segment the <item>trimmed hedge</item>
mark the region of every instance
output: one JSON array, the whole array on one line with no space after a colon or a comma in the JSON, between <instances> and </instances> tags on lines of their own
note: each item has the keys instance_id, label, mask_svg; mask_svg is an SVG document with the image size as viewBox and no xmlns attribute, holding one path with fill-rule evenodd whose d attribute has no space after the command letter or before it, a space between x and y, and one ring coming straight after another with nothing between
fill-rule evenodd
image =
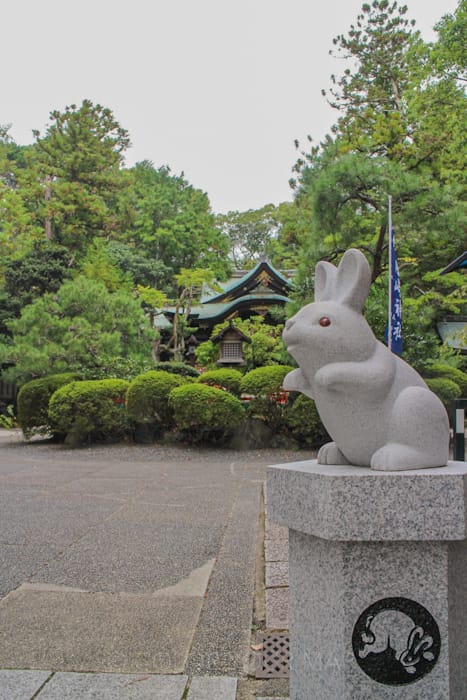
<instances>
[{"instance_id":1,"label":"trimmed hedge","mask_svg":"<svg viewBox=\"0 0 467 700\"><path fill-rule=\"evenodd\" d=\"M284 407L287 401L287 394L281 391L283 381L285 377L293 368L288 366L280 365L272 365L254 369L243 376L240 385L241 393L251 397L248 407L250 417L260 419L276 432L283 428L283 417Z\"/></svg>"},{"instance_id":2,"label":"trimmed hedge","mask_svg":"<svg viewBox=\"0 0 467 700\"><path fill-rule=\"evenodd\" d=\"M293 438L302 445L310 447L319 447L330 440L330 438L321 420L314 401L306 396L300 394L293 403L291 403L285 407L283 418L285 424Z\"/></svg>"},{"instance_id":3,"label":"trimmed hedge","mask_svg":"<svg viewBox=\"0 0 467 700\"><path fill-rule=\"evenodd\" d=\"M141 436L146 440L150 440L166 429L173 427L173 413L169 405L169 394L171 390L190 381L190 378L160 370L147 372L138 376L130 383L127 393L127 410L130 420L134 420L136 424L136 430L135 437ZM137 427L144 425L144 429Z\"/></svg>"},{"instance_id":4,"label":"trimmed hedge","mask_svg":"<svg viewBox=\"0 0 467 700\"><path fill-rule=\"evenodd\" d=\"M461 396L461 391L459 385L450 379L439 377L433 378L426 378L425 381L428 386L431 390L434 393L439 397L449 411L453 400Z\"/></svg>"},{"instance_id":5,"label":"trimmed hedge","mask_svg":"<svg viewBox=\"0 0 467 700\"><path fill-rule=\"evenodd\" d=\"M204 384L196 383L178 387L172 390L169 396L169 404L173 412L176 426L182 433L185 438L194 443L206 441L216 443L224 442L231 436L235 429L245 418L245 410L240 400L229 393Z\"/></svg>"},{"instance_id":6,"label":"trimmed hedge","mask_svg":"<svg viewBox=\"0 0 467 700\"><path fill-rule=\"evenodd\" d=\"M440 363L432 363L434 364L427 365L423 372L424 376L430 378L439 378L448 379L455 383L459 386L462 397L467 397L467 374L461 370L452 366Z\"/></svg>"},{"instance_id":7,"label":"trimmed hedge","mask_svg":"<svg viewBox=\"0 0 467 700\"><path fill-rule=\"evenodd\" d=\"M79 379L79 375L75 373L63 373L32 380L22 386L18 394L17 401L17 419L25 437L28 438L35 434L48 434L51 430L48 414L49 401L51 397L58 388L71 382Z\"/></svg>"},{"instance_id":8,"label":"trimmed hedge","mask_svg":"<svg viewBox=\"0 0 467 700\"><path fill-rule=\"evenodd\" d=\"M243 376L240 383L240 392L246 394L258 397L263 396L268 396L280 390L283 380L288 373L293 370L293 367L282 365L272 365L270 366L260 367L252 370Z\"/></svg>"},{"instance_id":9,"label":"trimmed hedge","mask_svg":"<svg viewBox=\"0 0 467 700\"><path fill-rule=\"evenodd\" d=\"M243 376L240 371L233 369L222 368L214 370L207 371L200 375L198 379L198 383L206 384L224 389L238 397L240 393L240 383Z\"/></svg>"},{"instance_id":10,"label":"trimmed hedge","mask_svg":"<svg viewBox=\"0 0 467 700\"><path fill-rule=\"evenodd\" d=\"M155 362L152 369L157 371L162 370L170 373L177 374L187 377L198 377L200 373L192 366L182 362L172 361L167 361L163 362Z\"/></svg>"},{"instance_id":11,"label":"trimmed hedge","mask_svg":"<svg viewBox=\"0 0 467 700\"><path fill-rule=\"evenodd\" d=\"M120 439L126 434L128 427L127 417L125 407L125 398L129 383L121 379L75 381L59 388L51 397L49 405L49 420L53 430L66 435L65 442L73 446L77 446L87 441L104 441Z\"/></svg>"}]
</instances>

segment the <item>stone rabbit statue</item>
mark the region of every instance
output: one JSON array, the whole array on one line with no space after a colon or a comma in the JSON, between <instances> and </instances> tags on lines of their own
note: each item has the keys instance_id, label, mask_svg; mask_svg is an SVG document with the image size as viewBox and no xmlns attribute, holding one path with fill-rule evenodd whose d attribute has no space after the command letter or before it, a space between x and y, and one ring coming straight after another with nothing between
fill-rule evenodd
<instances>
[{"instance_id":1,"label":"stone rabbit statue","mask_svg":"<svg viewBox=\"0 0 467 700\"><path fill-rule=\"evenodd\" d=\"M329 262L318 262L315 273L315 302L305 306L286 323L283 336L289 352L298 362L299 368L289 373L284 380L284 389L301 392L314 399L321 418L333 441L321 447L317 457L320 464L351 464L370 467L376 470L404 470L445 466L449 453L449 425L446 411L441 401L429 389L416 371L377 340L362 314L363 305L370 289L371 277L370 267L364 255L356 249L348 249L337 268Z\"/></svg>"}]
</instances>

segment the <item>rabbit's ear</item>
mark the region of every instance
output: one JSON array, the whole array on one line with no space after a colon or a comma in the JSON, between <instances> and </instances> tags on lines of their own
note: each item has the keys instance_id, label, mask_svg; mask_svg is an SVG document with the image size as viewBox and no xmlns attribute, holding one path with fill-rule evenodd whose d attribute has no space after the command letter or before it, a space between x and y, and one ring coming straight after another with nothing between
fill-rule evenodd
<instances>
[{"instance_id":1,"label":"rabbit's ear","mask_svg":"<svg viewBox=\"0 0 467 700\"><path fill-rule=\"evenodd\" d=\"M314 301L328 301L333 298L334 286L337 273L337 267L326 261L319 261L315 268L315 292Z\"/></svg>"},{"instance_id":2,"label":"rabbit's ear","mask_svg":"<svg viewBox=\"0 0 467 700\"><path fill-rule=\"evenodd\" d=\"M359 312L362 311L365 301L368 295L371 283L371 272L369 264L365 256L358 249L349 249L345 253L337 269L334 299L350 307Z\"/></svg>"}]
</instances>

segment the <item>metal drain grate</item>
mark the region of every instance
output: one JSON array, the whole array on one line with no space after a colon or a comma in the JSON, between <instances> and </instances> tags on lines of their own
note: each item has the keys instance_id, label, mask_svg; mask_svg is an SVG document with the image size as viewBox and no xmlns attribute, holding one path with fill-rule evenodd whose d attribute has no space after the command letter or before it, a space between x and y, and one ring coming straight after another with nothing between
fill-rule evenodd
<instances>
[{"instance_id":1,"label":"metal drain grate","mask_svg":"<svg viewBox=\"0 0 467 700\"><path fill-rule=\"evenodd\" d=\"M257 652L256 661L256 670L255 677L258 679L288 677L289 673L290 647L289 636L283 635L263 635L258 638L258 643L262 645L262 649Z\"/></svg>"}]
</instances>

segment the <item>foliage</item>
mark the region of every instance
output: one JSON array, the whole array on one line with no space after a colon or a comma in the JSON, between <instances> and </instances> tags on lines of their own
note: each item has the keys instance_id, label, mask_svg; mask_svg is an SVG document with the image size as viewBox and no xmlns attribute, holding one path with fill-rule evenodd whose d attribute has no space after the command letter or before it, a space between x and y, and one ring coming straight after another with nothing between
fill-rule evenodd
<instances>
[{"instance_id":1,"label":"foliage","mask_svg":"<svg viewBox=\"0 0 467 700\"><path fill-rule=\"evenodd\" d=\"M198 382L226 390L236 396L240 395L240 383L242 378L242 374L240 371L233 369L222 368L205 372L198 377Z\"/></svg>"},{"instance_id":2,"label":"foliage","mask_svg":"<svg viewBox=\"0 0 467 700\"><path fill-rule=\"evenodd\" d=\"M38 379L33 380L23 385L19 391L17 398L17 416L19 424L26 438L28 438L35 434L47 434L51 429L48 417L48 411L49 401L52 395L58 388L78 379L78 375L74 373L66 373L62 374L51 375Z\"/></svg>"},{"instance_id":3,"label":"foliage","mask_svg":"<svg viewBox=\"0 0 467 700\"><path fill-rule=\"evenodd\" d=\"M69 254L66 248L46 241L34 241L30 250L20 257L5 257L3 261L4 281L3 291L0 287L0 334L10 335L5 322L20 316L21 308L47 292L53 292L57 290L65 279L70 276L69 263Z\"/></svg>"},{"instance_id":4,"label":"foliage","mask_svg":"<svg viewBox=\"0 0 467 700\"><path fill-rule=\"evenodd\" d=\"M423 376L430 378L446 378L457 384L460 390L460 396L467 397L467 373L455 367L446 364L436 363L431 363L426 365L423 371Z\"/></svg>"},{"instance_id":5,"label":"foliage","mask_svg":"<svg viewBox=\"0 0 467 700\"><path fill-rule=\"evenodd\" d=\"M14 429L17 425L17 419L15 413L14 407L11 403L4 408L0 410L0 428L7 429Z\"/></svg>"},{"instance_id":6,"label":"foliage","mask_svg":"<svg viewBox=\"0 0 467 700\"><path fill-rule=\"evenodd\" d=\"M171 335L167 343L161 344L159 350L163 349L172 353L174 361L182 361L185 354L185 338L192 329L188 325L188 321L194 301L200 296L204 284L208 284L211 286L215 285L214 273L210 270L200 268L190 269L182 268L180 272L174 276L174 278L178 291L178 295L175 301L175 306L172 321L172 330Z\"/></svg>"},{"instance_id":7,"label":"foliage","mask_svg":"<svg viewBox=\"0 0 467 700\"><path fill-rule=\"evenodd\" d=\"M130 384L127 393L127 410L129 417L137 423L151 424L153 436L173 426L173 414L169 404L169 393L176 387L185 384L190 380L177 374L161 371L150 371L136 377Z\"/></svg>"},{"instance_id":8,"label":"foliage","mask_svg":"<svg viewBox=\"0 0 467 700\"><path fill-rule=\"evenodd\" d=\"M154 369L154 362L150 359L142 357L120 357L122 356L110 357L102 356L99 360L99 364L92 366L80 366L77 368L82 379L109 379L116 378L123 379L130 381L139 375L150 370Z\"/></svg>"},{"instance_id":9,"label":"foliage","mask_svg":"<svg viewBox=\"0 0 467 700\"><path fill-rule=\"evenodd\" d=\"M440 21L435 28L439 33L439 42L434 48L432 59L435 64L442 75L449 75L454 77L457 81L466 83L467 79L467 4L466 0L460 0L456 9L452 15L445 15Z\"/></svg>"},{"instance_id":10,"label":"foliage","mask_svg":"<svg viewBox=\"0 0 467 700\"><path fill-rule=\"evenodd\" d=\"M167 292L172 284L172 277L182 269L204 268L212 270L216 278L224 279L228 269L227 255L228 249L227 238L214 226L214 217L210 210L208 197L205 193L193 187L181 176L172 175L167 165L157 169L147 160L124 172L125 186L118 198L118 239L145 252L149 260L157 261L163 274L158 279L158 287Z\"/></svg>"},{"instance_id":11,"label":"foliage","mask_svg":"<svg viewBox=\"0 0 467 700\"><path fill-rule=\"evenodd\" d=\"M245 417L245 411L240 400L229 393L213 387L197 383L184 386L173 389L169 396L169 403L174 413L176 426L187 440L196 443L207 441L217 443L223 443L229 437Z\"/></svg>"},{"instance_id":12,"label":"foliage","mask_svg":"<svg viewBox=\"0 0 467 700\"><path fill-rule=\"evenodd\" d=\"M120 172L124 152L129 145L129 135L116 120L111 110L85 99L79 108L75 105L66 106L63 112L56 110L50 113L50 124L43 136L35 129L36 144L31 154L32 167L36 166L43 193L43 199L39 209L45 221L45 236L74 250L82 251L87 243L97 234L110 231L115 225L115 218L112 214L111 208L117 192L123 185Z\"/></svg>"},{"instance_id":13,"label":"foliage","mask_svg":"<svg viewBox=\"0 0 467 700\"><path fill-rule=\"evenodd\" d=\"M257 210L249 210L242 212L230 211L226 214L217 214L216 223L222 234L226 236L230 247L229 258L237 269L249 269L266 256L275 267L292 268L296 267L299 250L299 242L296 212L293 204L289 202L284 202L276 206L268 204Z\"/></svg>"},{"instance_id":14,"label":"foliage","mask_svg":"<svg viewBox=\"0 0 467 700\"><path fill-rule=\"evenodd\" d=\"M269 396L280 390L285 377L293 368L289 366L277 365L273 366L260 367L252 370L243 376L239 386L242 393L259 397Z\"/></svg>"},{"instance_id":15,"label":"foliage","mask_svg":"<svg viewBox=\"0 0 467 700\"><path fill-rule=\"evenodd\" d=\"M243 376L240 385L241 393L250 396L248 411L250 416L261 420L274 430L279 431L283 426L283 414L287 399L287 393L282 390L283 377L294 368L281 365L257 367Z\"/></svg>"},{"instance_id":16,"label":"foliage","mask_svg":"<svg viewBox=\"0 0 467 700\"><path fill-rule=\"evenodd\" d=\"M166 372L177 374L187 377L195 377L195 378L199 376L199 372L192 366L182 362L171 361L159 362L153 363L153 370L162 370Z\"/></svg>"},{"instance_id":17,"label":"foliage","mask_svg":"<svg viewBox=\"0 0 467 700\"><path fill-rule=\"evenodd\" d=\"M141 286L147 288L160 289L170 282L171 274L171 270L161 261L150 256L141 245L137 247L134 243L126 243L115 240L111 240L107 245L107 251L110 261L114 263L125 275L129 275L133 282L133 286Z\"/></svg>"},{"instance_id":18,"label":"foliage","mask_svg":"<svg viewBox=\"0 0 467 700\"><path fill-rule=\"evenodd\" d=\"M54 292L58 290L63 281L69 274L69 268L70 256L68 251L65 247L46 241L35 241L30 251L19 258L11 258L6 261L4 273L5 285L5 290L11 297L16 297L21 306L30 303L36 298L47 292Z\"/></svg>"},{"instance_id":19,"label":"foliage","mask_svg":"<svg viewBox=\"0 0 467 700\"><path fill-rule=\"evenodd\" d=\"M291 361L282 338L283 324L271 325L265 322L263 316L253 316L247 319L235 319L234 326L251 338L251 344L243 343L243 356L248 370L267 365L285 364ZM209 340L200 344L196 349L196 355L197 363L203 367L214 368L219 357L219 345ZM218 333L228 327L229 320L215 326L210 337L215 337Z\"/></svg>"},{"instance_id":20,"label":"foliage","mask_svg":"<svg viewBox=\"0 0 467 700\"><path fill-rule=\"evenodd\" d=\"M82 367L100 367L106 358L114 356L133 357L150 357L152 340L154 335L137 300L125 290L109 293L104 285L79 276L75 280L65 282L55 294L47 293L23 308L20 318L6 323L13 336L13 344L0 346L0 359L16 364L10 374L23 379L45 374L51 371L61 371Z\"/></svg>"},{"instance_id":21,"label":"foliage","mask_svg":"<svg viewBox=\"0 0 467 700\"><path fill-rule=\"evenodd\" d=\"M284 408L283 419L284 423L294 438L302 445L309 447L319 447L330 439L317 411L315 403L313 400L303 395L299 395Z\"/></svg>"},{"instance_id":22,"label":"foliage","mask_svg":"<svg viewBox=\"0 0 467 700\"><path fill-rule=\"evenodd\" d=\"M458 384L450 379L445 377L436 377L432 378L427 378L425 381L429 388L439 397L446 407L449 412L451 408L453 400L461 396L461 391Z\"/></svg>"},{"instance_id":23,"label":"foliage","mask_svg":"<svg viewBox=\"0 0 467 700\"><path fill-rule=\"evenodd\" d=\"M366 307L380 339L387 306L384 291L387 287L388 195L392 195L392 210L402 287L404 358L420 367L441 353L435 325L450 308L450 313L460 312L465 301L465 283L448 275L443 279L438 272L461 253L467 227L465 132L467 124L467 98L460 84L460 68L464 53L458 40L465 30L465 0L461 1L455 15L444 17L439 26L440 40L433 45L425 44L407 16L407 7L387 0L375 0L365 4L348 33L340 35L334 40L335 53L344 63L343 73L331 77L330 103L338 112L337 121L321 143L302 151L296 164L294 181L297 228L302 248L296 286L296 304L312 300L314 283L313 272L318 258L336 262L348 247L359 247L368 258L372 271L373 289Z\"/></svg>"},{"instance_id":24,"label":"foliage","mask_svg":"<svg viewBox=\"0 0 467 700\"><path fill-rule=\"evenodd\" d=\"M132 280L130 274L125 274L115 261L113 260L105 243L102 239L96 238L89 247L80 265L80 273L88 279L103 284L109 292L113 292L123 289L130 291L132 287Z\"/></svg>"},{"instance_id":25,"label":"foliage","mask_svg":"<svg viewBox=\"0 0 467 700\"><path fill-rule=\"evenodd\" d=\"M75 381L59 388L52 396L49 405L49 420L53 431L66 435L66 443L74 447L88 441L105 441L119 439L125 436L128 429L127 418L125 408L125 396L129 385L127 381L119 379Z\"/></svg>"}]
</instances>

